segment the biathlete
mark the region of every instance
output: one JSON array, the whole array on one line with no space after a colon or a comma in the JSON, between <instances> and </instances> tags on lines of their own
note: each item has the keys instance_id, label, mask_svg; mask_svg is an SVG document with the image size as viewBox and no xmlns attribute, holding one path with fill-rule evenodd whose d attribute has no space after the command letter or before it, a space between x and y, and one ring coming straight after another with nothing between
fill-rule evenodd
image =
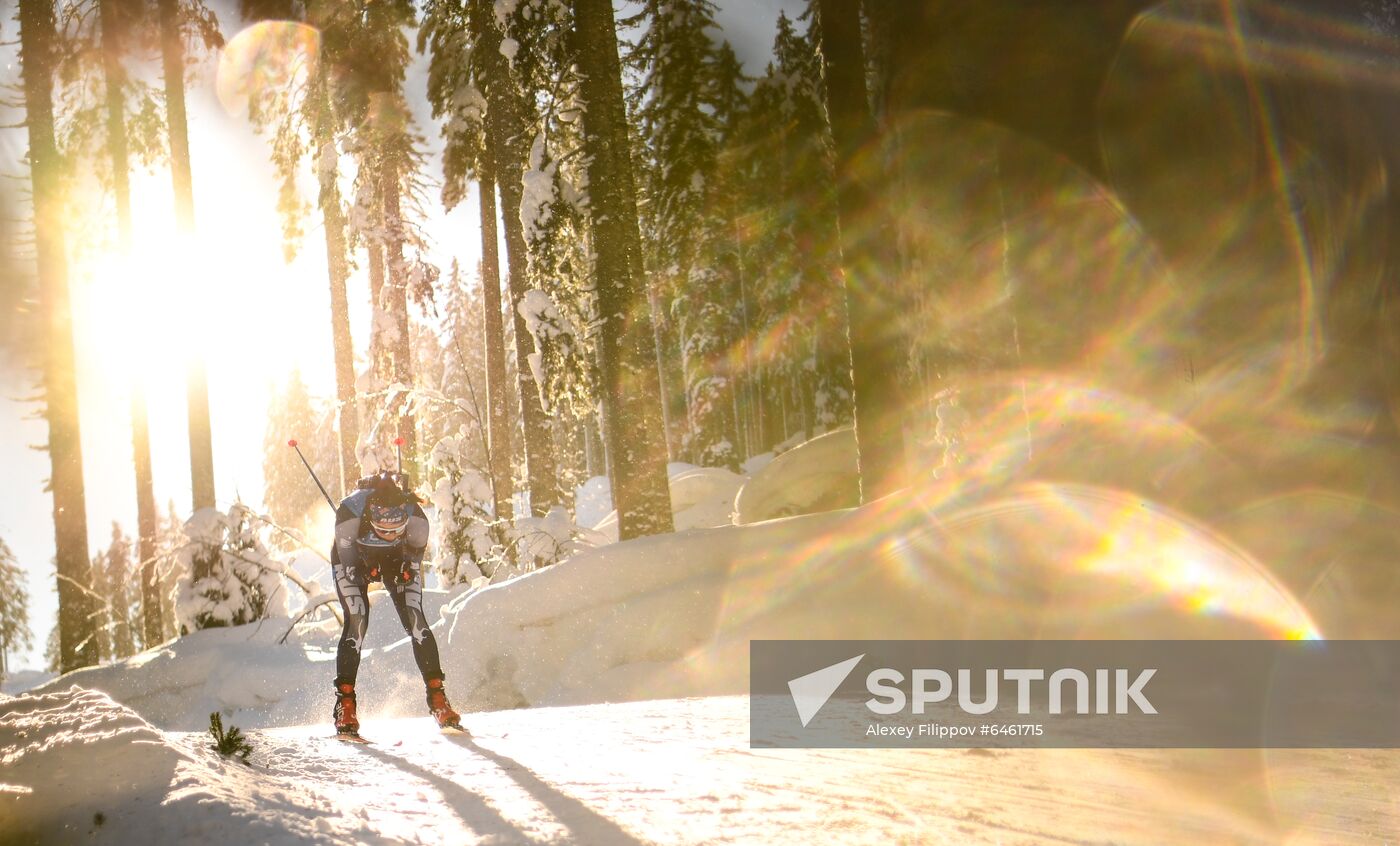
<instances>
[{"instance_id":1,"label":"biathlete","mask_svg":"<svg viewBox=\"0 0 1400 846\"><path fill-rule=\"evenodd\" d=\"M412 651L425 685L427 707L440 728L461 730L460 718L447 700L437 644L423 611L422 564L430 533L429 522L402 474L384 472L362 479L354 492L342 500L336 512L335 537L331 560L336 589L343 612L344 626L337 650L335 688L336 700L333 713L336 733L344 739L360 740L356 706L355 684L368 622L367 588L370 582L383 581L403 626L412 641Z\"/></svg>"}]
</instances>

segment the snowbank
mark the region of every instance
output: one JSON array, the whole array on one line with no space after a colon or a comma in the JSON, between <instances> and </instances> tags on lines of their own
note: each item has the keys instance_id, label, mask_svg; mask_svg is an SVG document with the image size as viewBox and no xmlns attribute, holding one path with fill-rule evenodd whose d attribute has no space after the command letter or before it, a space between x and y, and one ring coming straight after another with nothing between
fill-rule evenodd
<instances>
[{"instance_id":1,"label":"snowbank","mask_svg":"<svg viewBox=\"0 0 1400 846\"><path fill-rule=\"evenodd\" d=\"M575 494L575 520L578 526L590 528L597 526L612 510L610 484L607 476L595 476L590 478L577 488Z\"/></svg>"},{"instance_id":2,"label":"snowbank","mask_svg":"<svg viewBox=\"0 0 1400 846\"><path fill-rule=\"evenodd\" d=\"M734 504L736 524L749 524L779 517L813 513L854 506L859 503L859 482L854 432L849 427L821 435L784 452L761 465L739 493Z\"/></svg>"},{"instance_id":3,"label":"snowbank","mask_svg":"<svg viewBox=\"0 0 1400 846\"><path fill-rule=\"evenodd\" d=\"M722 468L711 468L673 462L668 467L673 520L677 531L730 525L732 521L733 505L736 495L745 483L745 477ZM611 511L597 523L585 524L580 517L580 525L590 525L609 543L617 542L618 536L618 519L616 511ZM598 489L585 486L581 490L588 490L591 503L596 498ZM610 504L610 492L605 484L601 489Z\"/></svg>"},{"instance_id":4,"label":"snowbank","mask_svg":"<svg viewBox=\"0 0 1400 846\"><path fill-rule=\"evenodd\" d=\"M923 508L919 496L894 497L856 509L647 538L588 550L559 565L457 599L442 611L450 626L445 662L459 708L486 709L744 692L750 639L1093 638L1301 637L1316 634L1316 626L1292 595L1256 561L1170 510L1114 491L1078 486L1033 485L940 519Z\"/></svg>"},{"instance_id":5,"label":"snowbank","mask_svg":"<svg viewBox=\"0 0 1400 846\"><path fill-rule=\"evenodd\" d=\"M0 703L0 843L198 844L202 846L384 844L678 844L760 843L772 846L849 843L950 843L991 846L1013 839L1017 844L1162 843L1309 844L1380 841L1397 829L1397 807L1387 798L1400 777L1400 758L1388 750L1046 750L981 750L963 755L937 749L768 750L747 748L750 705L746 697L668 700L469 715L470 738L444 738L425 717L371 722L374 746L350 747L329 738L324 724L253 731L251 766L217 757L206 734L162 733L101 694L73 689Z\"/></svg>"},{"instance_id":6,"label":"snowbank","mask_svg":"<svg viewBox=\"0 0 1400 846\"><path fill-rule=\"evenodd\" d=\"M159 731L132 711L99 692L75 687L45 694L30 694L0 700L0 839L7 843L70 844L94 839L115 843L188 843L313 842L319 828L310 813L287 814L264 793L259 804L246 798L257 779L243 764L222 759L210 747L212 740L198 737L176 738Z\"/></svg>"},{"instance_id":7,"label":"snowbank","mask_svg":"<svg viewBox=\"0 0 1400 846\"><path fill-rule=\"evenodd\" d=\"M199 731L207 728L209 712L220 711L229 723L252 728L328 721L333 702L332 683L339 626L332 619L318 627L302 628L279 644L291 621L285 618L270 618L250 625L198 631L119 662L73 671L35 690L52 693L75 685L103 692L140 713L144 719L166 730ZM406 637L385 591L371 591L370 626L363 651L359 687L362 712L375 715L416 715L421 712L422 688ZM438 620L436 631L443 631L438 612L451 594L432 590L424 592L424 608L429 620Z\"/></svg>"},{"instance_id":8,"label":"snowbank","mask_svg":"<svg viewBox=\"0 0 1400 846\"><path fill-rule=\"evenodd\" d=\"M181 756L163 741L160 733L130 710L97 691L74 689L42 695L29 694L0 701L0 752L4 775L0 779L0 828L8 842L75 842L99 831L118 842L147 840L167 817L151 815L160 806ZM174 842L181 833L163 830L155 842Z\"/></svg>"},{"instance_id":9,"label":"snowbank","mask_svg":"<svg viewBox=\"0 0 1400 846\"><path fill-rule=\"evenodd\" d=\"M0 684L0 693L14 695L27 691L56 677L57 673L35 670L20 670L9 673Z\"/></svg>"},{"instance_id":10,"label":"snowbank","mask_svg":"<svg viewBox=\"0 0 1400 846\"><path fill-rule=\"evenodd\" d=\"M441 814L442 809L428 801L407 809L406 797L395 796L398 806L374 808L396 779L405 780L400 767L366 759L329 736L328 728L284 729L285 735L254 733L252 765L219 756L207 732L184 734L161 731L102 692L70 688L0 700L0 843L61 846L90 841L124 844L187 844L242 846L249 844L323 844L404 842L404 815ZM425 716L396 727L400 737L414 737L420 744L445 743Z\"/></svg>"},{"instance_id":11,"label":"snowbank","mask_svg":"<svg viewBox=\"0 0 1400 846\"><path fill-rule=\"evenodd\" d=\"M427 593L426 609L437 633L452 700L463 711L736 693L747 689L749 642L754 639L1131 638L1307 637L1318 627L1286 587L1249 555L1177 513L1128 493L1083 485L1024 485L954 510L935 490L907 492L858 508L657 536L588 549L559 564L475 592ZM257 625L199 632L117 664L71 673L39 690L49 692L75 683L106 692L164 729L200 730L215 709L236 725L253 728L328 721L336 632L333 624L277 645L288 623L270 619ZM377 591L358 689L364 719L422 714L421 682L395 615ZM696 489L709 489L715 474L699 474Z\"/></svg>"}]
</instances>

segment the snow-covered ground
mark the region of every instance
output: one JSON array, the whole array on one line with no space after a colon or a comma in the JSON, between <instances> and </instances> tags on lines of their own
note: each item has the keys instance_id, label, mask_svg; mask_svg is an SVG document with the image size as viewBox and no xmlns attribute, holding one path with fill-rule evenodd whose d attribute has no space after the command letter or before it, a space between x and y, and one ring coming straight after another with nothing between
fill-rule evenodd
<instances>
[{"instance_id":1,"label":"snow-covered ground","mask_svg":"<svg viewBox=\"0 0 1400 846\"><path fill-rule=\"evenodd\" d=\"M1286 753L1045 750L770 750L747 748L748 705L741 696L470 714L471 738L442 736L422 717L379 720L370 725L374 746L349 746L329 738L325 725L254 730L251 766L218 757L205 734L160 731L101 693L72 689L0 701L0 840L6 843L401 844L967 843L972 844L1158 843L1323 844L1392 842L1400 826L1400 757L1392 752L1291 751Z\"/></svg>"},{"instance_id":2,"label":"snow-covered ground","mask_svg":"<svg viewBox=\"0 0 1400 846\"><path fill-rule=\"evenodd\" d=\"M336 624L292 625L285 619L195 633L116 664L69 673L0 704L0 843L584 843L1327 843L1400 841L1400 754L1394 752L1037 750L763 750L748 747L748 642L768 638L1175 638L1298 637L1332 633L1276 574L1287 561L1264 563L1217 531L1137 494L1085 484L1014 484L973 497L947 497L946 481L860 507L739 524L727 520L742 476L681 467L671 478L680 513L708 510L711 526L587 549L561 563L490 587L426 592L425 606L442 648L448 690L474 738L445 738L430 727L406 637L376 591L359 683L361 718L373 747L349 747L329 738ZM838 432L750 469L772 494L738 493L755 510L807 510L788 488L835 464L844 449ZM218 758L203 730L212 711L252 735L252 766Z\"/></svg>"},{"instance_id":3,"label":"snow-covered ground","mask_svg":"<svg viewBox=\"0 0 1400 846\"><path fill-rule=\"evenodd\" d=\"M0 693L12 695L24 692L32 688L49 681L56 677L56 673L34 670L21 670L13 672L6 676L0 684Z\"/></svg>"}]
</instances>

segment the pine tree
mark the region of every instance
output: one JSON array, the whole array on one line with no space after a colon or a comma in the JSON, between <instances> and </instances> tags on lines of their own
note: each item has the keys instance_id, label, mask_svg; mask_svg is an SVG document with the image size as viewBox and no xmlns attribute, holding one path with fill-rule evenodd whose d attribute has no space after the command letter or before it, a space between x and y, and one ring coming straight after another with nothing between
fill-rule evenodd
<instances>
[{"instance_id":1,"label":"pine tree","mask_svg":"<svg viewBox=\"0 0 1400 846\"><path fill-rule=\"evenodd\" d=\"M486 371L484 380L488 418L487 447L495 515L508 519L514 515L514 484L511 470L513 451L509 409L513 407L510 398L511 381L507 377L504 321L502 311L497 231L496 183L494 170L487 159L482 159L478 189L483 251L480 276L482 285L482 342Z\"/></svg>"},{"instance_id":2,"label":"pine tree","mask_svg":"<svg viewBox=\"0 0 1400 846\"><path fill-rule=\"evenodd\" d=\"M561 3L530 0L508 18L508 36L518 44L510 64L525 90L534 93L528 134L532 136L523 177L523 192L520 216L527 244L530 290L515 307L525 318L540 366L541 401L549 412L561 492L568 492L589 475L585 431L597 426L598 405L596 337L591 328L596 324L597 306L590 263L591 234L584 199L587 180L580 122L579 73L569 36L573 24L567 6Z\"/></svg>"},{"instance_id":3,"label":"pine tree","mask_svg":"<svg viewBox=\"0 0 1400 846\"><path fill-rule=\"evenodd\" d=\"M102 592L102 584L105 578L106 564L106 550L99 550L90 560L84 588L88 593L92 607L91 616L95 640L97 647L97 660L99 664L110 662L113 656L111 636L112 624L111 610Z\"/></svg>"},{"instance_id":4,"label":"pine tree","mask_svg":"<svg viewBox=\"0 0 1400 846\"><path fill-rule=\"evenodd\" d=\"M791 19L779 13L773 60L744 103L736 93L715 95L716 102L728 103L717 181L724 185L722 205L733 236L731 244L715 241L722 254L709 262L715 268L732 267L743 335L731 354L749 369L740 388L745 424L742 428L753 452L802 432L811 436L851 420L851 395L846 320L840 271L832 141L826 115L821 68L813 33L803 34ZM745 261L746 256L762 256L762 261ZM755 360L754 349L762 349L762 357Z\"/></svg>"},{"instance_id":5,"label":"pine tree","mask_svg":"<svg viewBox=\"0 0 1400 846\"><path fill-rule=\"evenodd\" d=\"M710 216L701 253L702 261L720 277L713 298L728 304L731 340L723 354L733 383L729 391L741 456L746 459L759 451L753 348L753 304L750 296L752 268L748 266L744 238L746 203L745 167L750 155L744 144L744 130L749 98L743 87L754 80L746 76L729 42L722 42L715 56L710 83L713 90L709 96L720 132L715 173L707 210Z\"/></svg>"},{"instance_id":6,"label":"pine tree","mask_svg":"<svg viewBox=\"0 0 1400 846\"><path fill-rule=\"evenodd\" d=\"M468 0L464 3L436 2L427 4L419 46L431 48L429 95L436 116L445 118L447 176L458 183L444 199L461 196L460 181L475 173L485 185L493 179L500 194L500 215L506 240L508 300L517 366L517 388L531 510L540 515L560 501L553 439L533 369L523 364L530 359L529 334L517 307L530 288L529 247L521 217L526 148L537 110L530 85L537 81L538 67L530 63L536 52L504 31L522 17L549 10L549 3L505 3L494 6L484 0ZM487 209L493 199L489 187L482 187L483 243L490 239L496 216ZM484 278L489 288L494 250L487 247Z\"/></svg>"},{"instance_id":7,"label":"pine tree","mask_svg":"<svg viewBox=\"0 0 1400 846\"><path fill-rule=\"evenodd\" d=\"M176 553L183 574L179 579L175 606L181 633L217 627L241 625L269 617L286 615L287 594L283 580L285 565L272 558L261 536L261 528L250 509L237 502L226 515L214 509L200 509L184 526L186 542Z\"/></svg>"},{"instance_id":8,"label":"pine tree","mask_svg":"<svg viewBox=\"0 0 1400 846\"><path fill-rule=\"evenodd\" d=\"M239 8L246 19L304 21L318 31L313 63L305 81L293 74L260 92L249 103L249 118L262 129L271 129L273 156L281 182L279 209L283 214L284 252L293 256L303 235L298 181L307 158L313 163L324 235L330 291L333 355L336 368L340 482L348 488L362 468L376 470L394 451L386 445L396 437L403 437L405 469L411 471L418 457L414 360L409 302L429 303L439 271L424 259L427 247L419 226L422 155L402 89L409 58L404 28L414 24L414 7L406 2L355 4L332 0L243 0ZM362 246L366 252L371 295L370 370L356 380L346 294L351 254ZM342 207L339 183L341 153L352 155L357 164L349 209ZM366 403L361 421L361 392Z\"/></svg>"},{"instance_id":9,"label":"pine tree","mask_svg":"<svg viewBox=\"0 0 1400 846\"><path fill-rule=\"evenodd\" d=\"M56 673L64 672L61 659L61 632L60 625L55 624L50 630L45 640L45 646L43 655L44 667L47 672Z\"/></svg>"},{"instance_id":10,"label":"pine tree","mask_svg":"<svg viewBox=\"0 0 1400 846\"><path fill-rule=\"evenodd\" d=\"M422 154L403 90L409 59L409 45L403 29L416 23L416 9L406 0L365 5L334 4L322 22L323 30L337 34L326 46L347 83L340 90L341 109L355 138L351 148L360 165L356 178L356 201L350 219L354 233L368 251L373 315L370 342L376 384L383 398L362 438L363 453L372 464L386 456L371 456L395 436L404 438L404 469L413 472L419 457L409 302L430 302L439 271L423 259L427 248L419 228Z\"/></svg>"},{"instance_id":11,"label":"pine tree","mask_svg":"<svg viewBox=\"0 0 1400 846\"><path fill-rule=\"evenodd\" d=\"M684 445L686 454L701 464L738 469L737 430L727 356L737 330L726 294L726 275L713 265L715 247L705 241L719 239L725 223L712 212L717 202L716 170L721 134L720 111L733 104L717 102L720 96L732 97L732 91L721 90L717 76L721 53L708 32L715 28L714 5L707 0L648 0L629 23L647 27L629 59L643 74L634 110L645 163L640 167L651 268L657 269L673 299L671 309L680 339L688 424Z\"/></svg>"},{"instance_id":12,"label":"pine tree","mask_svg":"<svg viewBox=\"0 0 1400 846\"><path fill-rule=\"evenodd\" d=\"M588 155L589 212L594 240L594 269L598 308L599 391L603 408L604 431L614 502L619 514L619 535L622 539L673 531L658 382L654 375L654 338L643 299L641 244L635 187L611 0L574 0L577 60L583 76L580 88L585 148Z\"/></svg>"},{"instance_id":13,"label":"pine tree","mask_svg":"<svg viewBox=\"0 0 1400 846\"><path fill-rule=\"evenodd\" d=\"M53 97L56 40L53 5L49 0L22 0L19 6L20 45L34 215L34 233L37 258L41 314L46 328L43 381L54 512L56 561L59 604L59 666L65 671L97 662L89 602L81 586L89 563L77 385L61 191L61 166L55 143Z\"/></svg>"},{"instance_id":14,"label":"pine tree","mask_svg":"<svg viewBox=\"0 0 1400 846\"><path fill-rule=\"evenodd\" d=\"M259 92L249 105L249 116L258 127L273 131L273 158L280 180L278 209L283 215L284 255L290 261L300 248L302 207L298 181L305 158L310 158L317 182L317 206L321 214L329 284L332 354L335 370L337 404L335 411L339 450L335 464L340 489L346 489L359 475L357 452L359 433L359 409L346 285L350 272L346 214L340 190L340 153L345 141L346 118L340 112L334 68L336 33L322 32L322 46L303 90L291 91L293 80L286 80L286 85ZM318 20L326 16L325 3L296 3L279 0L241 0L239 7L244 20Z\"/></svg>"},{"instance_id":15,"label":"pine tree","mask_svg":"<svg viewBox=\"0 0 1400 846\"><path fill-rule=\"evenodd\" d=\"M134 604L129 586L135 574L131 557L132 541L122 530L119 524L114 521L109 546L93 558L92 587L101 606L99 618L101 622L99 639L105 659L117 660L135 655L140 615L139 602Z\"/></svg>"},{"instance_id":16,"label":"pine tree","mask_svg":"<svg viewBox=\"0 0 1400 846\"><path fill-rule=\"evenodd\" d=\"M837 204L848 313L855 406L855 428L862 501L867 503L901 488L905 479L902 419L903 410L901 378L903 350L888 341L887 328L895 323L894 302L882 279L881 246L890 239L887 222L857 164L858 153L875 135L868 103L858 0L819 0L819 30L826 82L825 96L836 152Z\"/></svg>"},{"instance_id":17,"label":"pine tree","mask_svg":"<svg viewBox=\"0 0 1400 846\"><path fill-rule=\"evenodd\" d=\"M444 142L442 203L450 211L464 198L468 179L476 179L482 260L479 270L481 293L482 350L486 368L483 390L487 416L487 451L495 514L512 517L513 478L511 472L512 444L506 363L505 329L502 311L495 168L486 148L485 130L486 98L478 85L483 71L478 42L470 27L467 5L455 1L426 3L418 40L419 50L431 52L427 93L434 117L444 121L440 131Z\"/></svg>"},{"instance_id":18,"label":"pine tree","mask_svg":"<svg viewBox=\"0 0 1400 846\"><path fill-rule=\"evenodd\" d=\"M180 579L185 575L180 553L187 543L182 522L173 500L168 502L164 517L158 522L156 564L156 572L160 599L160 633L155 643L171 640L180 634L175 605ZM147 609L145 613L148 617L151 611Z\"/></svg>"},{"instance_id":19,"label":"pine tree","mask_svg":"<svg viewBox=\"0 0 1400 846\"><path fill-rule=\"evenodd\" d=\"M98 0L68 5L64 10L64 59L61 76L65 81L59 143L70 168L91 168L111 190L115 206L119 254L130 257L133 228L129 176L133 166L150 166L165 156L164 125L158 98L150 85L127 71L126 58L148 46L151 22L143 5L135 0ZM140 375L150 363L138 361L133 364L131 407L132 442L140 548L148 554L154 549L155 509L146 403Z\"/></svg>"},{"instance_id":20,"label":"pine tree","mask_svg":"<svg viewBox=\"0 0 1400 846\"><path fill-rule=\"evenodd\" d=\"M469 433L469 460L473 468L485 472L489 466L488 454L489 448L487 412L485 406L486 365L483 346L478 341L482 334L481 290L479 286L467 286L455 261L447 282L439 291L440 336L424 335L423 342L425 355L434 359L424 367L436 367L439 376L434 382L439 400L435 405L435 417L424 424L425 436L430 444L465 431ZM437 451L434 445L429 453Z\"/></svg>"},{"instance_id":21,"label":"pine tree","mask_svg":"<svg viewBox=\"0 0 1400 846\"><path fill-rule=\"evenodd\" d=\"M197 39L210 51L222 47L223 41L213 14L198 0L155 0L159 25L171 175L179 230L189 238L195 231L193 192L185 97L186 43ZM211 427L206 374L202 356L195 356L187 386L192 495L194 509L211 508L215 505L215 491Z\"/></svg>"},{"instance_id":22,"label":"pine tree","mask_svg":"<svg viewBox=\"0 0 1400 846\"><path fill-rule=\"evenodd\" d=\"M542 515L560 501L557 479L557 461L535 369L527 366L530 354L528 329L519 307L530 287L528 248L520 215L525 154L521 146L529 116L527 97L501 50L507 42L491 9L481 0L473 0L469 21L482 54L482 84L488 103L485 125L487 152L491 159L500 195L508 265L507 277L517 368L518 389L525 449L531 513Z\"/></svg>"},{"instance_id":23,"label":"pine tree","mask_svg":"<svg viewBox=\"0 0 1400 846\"><path fill-rule=\"evenodd\" d=\"M9 657L17 651L28 648L32 645L33 635L28 618L28 592L25 586L26 575L19 565L10 547L0 538L0 580L7 588L0 592L0 682L9 674Z\"/></svg>"},{"instance_id":24,"label":"pine tree","mask_svg":"<svg viewBox=\"0 0 1400 846\"><path fill-rule=\"evenodd\" d=\"M122 61L123 49L133 34L142 9L130 0L98 0L107 120L107 147L111 162L113 191L116 202L121 252L130 255L132 234L126 108L124 89L129 83ZM153 554L155 543L155 503L146 402L139 375L133 380L131 410L139 546L143 559ZM136 362L137 371L143 369L147 362ZM154 147L150 139L144 139L146 147ZM155 126L148 116L145 125ZM152 105L150 98L144 98L145 104Z\"/></svg>"},{"instance_id":25,"label":"pine tree","mask_svg":"<svg viewBox=\"0 0 1400 846\"><path fill-rule=\"evenodd\" d=\"M800 307L798 320L805 336L802 366L804 409L812 402L809 436L850 420L850 364L839 260L832 142L826 112L820 58L812 32L802 36L781 13L773 50L785 92L782 151L787 182L782 195L786 208L784 216L794 250L801 259L797 264L796 300ZM808 19L817 17L809 8Z\"/></svg>"},{"instance_id":26,"label":"pine tree","mask_svg":"<svg viewBox=\"0 0 1400 846\"><path fill-rule=\"evenodd\" d=\"M763 259L752 263L753 273L743 282L742 299L751 322L745 333L748 345L758 348L760 357L751 364L755 440L761 451L784 440L803 426L791 410L794 385L800 381L804 333L793 331L790 321L802 308L797 299L800 257L788 222L793 180L786 170L790 159L783 152L789 110L786 84L779 69L771 63L756 84L747 107L739 118L732 142L736 150L733 177L741 198L739 250ZM787 21L781 13L778 20L780 38Z\"/></svg>"}]
</instances>

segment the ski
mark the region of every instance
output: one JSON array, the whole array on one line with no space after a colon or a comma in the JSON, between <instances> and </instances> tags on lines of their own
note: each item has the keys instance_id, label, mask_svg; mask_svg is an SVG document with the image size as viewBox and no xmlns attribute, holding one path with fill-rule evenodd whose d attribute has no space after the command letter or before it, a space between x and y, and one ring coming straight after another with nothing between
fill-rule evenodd
<instances>
[{"instance_id":1,"label":"ski","mask_svg":"<svg viewBox=\"0 0 1400 846\"><path fill-rule=\"evenodd\" d=\"M470 737L471 735L466 728L459 724L450 724L448 725L440 726L440 733L447 736Z\"/></svg>"},{"instance_id":2,"label":"ski","mask_svg":"<svg viewBox=\"0 0 1400 846\"><path fill-rule=\"evenodd\" d=\"M357 733L337 733L334 738L342 742L366 745L370 745L372 742Z\"/></svg>"}]
</instances>

